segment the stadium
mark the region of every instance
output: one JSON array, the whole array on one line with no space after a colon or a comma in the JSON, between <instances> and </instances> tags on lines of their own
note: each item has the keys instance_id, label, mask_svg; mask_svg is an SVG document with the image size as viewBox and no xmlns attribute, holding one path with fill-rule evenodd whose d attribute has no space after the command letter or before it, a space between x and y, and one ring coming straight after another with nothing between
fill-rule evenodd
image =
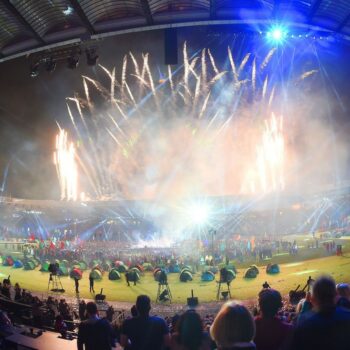
<instances>
[{"instance_id":1,"label":"stadium","mask_svg":"<svg viewBox=\"0 0 350 350\"><path fill-rule=\"evenodd\" d=\"M278 317L300 334L306 306L317 315L322 308L317 299L318 288L334 288L334 318L340 306L350 309L350 264L349 89L350 1L323 0L290 1L282 0L133 0L123 1L61 0L23 1L3 0L0 5L0 71L3 87L0 97L0 279L0 349L49 348L39 341L47 338L53 348L104 348L101 343L93 345L83 330L85 326L84 299L95 312L91 317L106 321L105 330L112 325L114 341L105 348L141 349L134 335L127 327L131 308L139 308L133 317L144 321L141 303L152 303L154 312L166 319L166 333L172 335L161 343L159 334L144 349L239 349L242 342L250 349L280 349L274 345L263 346L258 320L264 320L263 292L281 298ZM237 303L254 315L254 335L247 341L240 339L221 345L215 326L226 307L235 309ZM195 346L186 344L188 332L180 327L189 310L198 313L207 335ZM301 348L306 338L296 336L287 345L287 337L277 340L282 348ZM312 342L308 347L343 349L339 343ZM151 316L145 329L155 322ZM319 328L315 338L323 339ZM10 334L6 323L12 323Z\"/></svg>"}]
</instances>

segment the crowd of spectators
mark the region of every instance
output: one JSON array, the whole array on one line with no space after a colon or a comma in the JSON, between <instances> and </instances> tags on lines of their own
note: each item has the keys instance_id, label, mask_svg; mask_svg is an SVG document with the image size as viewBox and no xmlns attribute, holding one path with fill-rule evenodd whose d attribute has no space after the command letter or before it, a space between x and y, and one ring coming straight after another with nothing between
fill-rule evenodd
<instances>
[{"instance_id":1,"label":"crowd of spectators","mask_svg":"<svg viewBox=\"0 0 350 350\"><path fill-rule=\"evenodd\" d=\"M350 348L350 286L344 283L336 285L332 278L325 276L316 280L311 289L297 305L293 305L283 298L278 291L270 288L263 288L258 296L257 305L254 307L234 302L225 303L216 315L202 315L195 310L189 310L180 315L165 318L151 315L151 302L149 296L139 295L129 317L119 317L117 323L114 309L110 305L104 312L104 317L100 317L96 303L80 301L77 314L64 299L58 300L52 297L43 301L23 290L16 284L13 292L10 288L10 298L14 293L16 301L32 306L33 326L43 327L43 315L39 310L49 310L52 316L52 327L64 336L68 331L74 331L73 317L79 325L76 330L78 350L109 350L115 347L130 350L209 350L213 349L224 350L254 349L261 350L327 349L344 350ZM4 311L0 311L0 334L11 326L11 320Z\"/></svg>"}]
</instances>

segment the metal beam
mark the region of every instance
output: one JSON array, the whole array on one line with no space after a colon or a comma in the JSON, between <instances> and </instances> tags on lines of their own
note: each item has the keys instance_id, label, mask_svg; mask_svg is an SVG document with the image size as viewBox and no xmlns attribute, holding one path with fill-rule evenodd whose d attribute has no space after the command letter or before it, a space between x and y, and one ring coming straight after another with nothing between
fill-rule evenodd
<instances>
[{"instance_id":1,"label":"metal beam","mask_svg":"<svg viewBox=\"0 0 350 350\"><path fill-rule=\"evenodd\" d=\"M146 19L148 25L153 25L154 23L151 11L148 0L139 0L140 4L142 8L143 13Z\"/></svg>"},{"instance_id":2,"label":"metal beam","mask_svg":"<svg viewBox=\"0 0 350 350\"><path fill-rule=\"evenodd\" d=\"M40 35L22 15L17 9L10 1L11 0L3 0L3 4L11 13L21 24L21 25L25 27L25 29L29 31L33 36L40 44L45 45L46 43L42 37Z\"/></svg>"},{"instance_id":3,"label":"metal beam","mask_svg":"<svg viewBox=\"0 0 350 350\"><path fill-rule=\"evenodd\" d=\"M93 26L90 22L84 11L77 0L69 0L70 3L76 13L88 31L91 35L93 35L97 34L97 33Z\"/></svg>"},{"instance_id":4,"label":"metal beam","mask_svg":"<svg viewBox=\"0 0 350 350\"><path fill-rule=\"evenodd\" d=\"M210 19L215 19L216 17L216 0L210 0Z\"/></svg>"},{"instance_id":5,"label":"metal beam","mask_svg":"<svg viewBox=\"0 0 350 350\"><path fill-rule=\"evenodd\" d=\"M349 24L350 18L350 12L340 24L337 28L336 31L336 32L340 32L346 25L348 22Z\"/></svg>"},{"instance_id":6,"label":"metal beam","mask_svg":"<svg viewBox=\"0 0 350 350\"><path fill-rule=\"evenodd\" d=\"M318 10L323 0L316 0L312 6L312 7L308 15L308 19L310 22Z\"/></svg>"}]
</instances>

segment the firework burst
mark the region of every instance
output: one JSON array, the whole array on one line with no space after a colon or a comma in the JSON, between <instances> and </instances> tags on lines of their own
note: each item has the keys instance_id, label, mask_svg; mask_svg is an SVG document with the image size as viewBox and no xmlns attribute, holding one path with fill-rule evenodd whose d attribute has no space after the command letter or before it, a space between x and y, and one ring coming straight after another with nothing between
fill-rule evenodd
<instances>
[{"instance_id":1,"label":"firework burst","mask_svg":"<svg viewBox=\"0 0 350 350\"><path fill-rule=\"evenodd\" d=\"M197 54L190 55L185 43L183 51L184 65L176 70L167 67L161 80L153 77L148 54L143 54L140 61L131 53L124 57L120 70L99 66L109 80L108 87L83 75L84 98L78 95L67 99L70 124L70 137L75 142L69 142L67 131L60 129L56 142L55 161L63 199L78 199L77 184L92 199L119 198L156 198L168 196L170 192L179 196L187 195L192 191L200 192L205 189L210 194L248 192L263 192L283 190L286 184L284 175L286 153L282 117L277 118L272 114L278 86L268 71L276 50L271 50L261 59L249 53L242 55L242 59L236 61L229 47L225 68L221 70L210 50L204 49ZM242 138L252 152L244 158L244 165L230 163L230 152L234 158L240 157ZM237 125L244 119L245 129L254 129L254 137L237 138ZM97 108L92 100L91 89L95 89L105 101L104 106ZM234 183L227 181L223 190L219 190L218 179L234 177ZM313 74L303 74L301 80ZM257 105L262 112L253 110ZM264 127L256 127L264 121Z\"/></svg>"}]
</instances>

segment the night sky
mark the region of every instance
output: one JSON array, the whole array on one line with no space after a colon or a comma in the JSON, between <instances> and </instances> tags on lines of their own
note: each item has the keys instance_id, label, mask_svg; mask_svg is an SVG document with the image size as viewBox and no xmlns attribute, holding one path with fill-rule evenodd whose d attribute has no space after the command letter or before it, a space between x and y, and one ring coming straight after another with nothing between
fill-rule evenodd
<instances>
[{"instance_id":1,"label":"night sky","mask_svg":"<svg viewBox=\"0 0 350 350\"><path fill-rule=\"evenodd\" d=\"M82 82L81 75L86 75L98 80L103 80L104 76L100 70L86 65L84 55L77 70L70 70L65 67L65 62L58 63L56 70L50 74L42 70L39 76L33 79L29 75L29 61L24 57L0 64L1 89L0 98L0 187L3 182L3 174L9 169L6 181L4 195L25 198L39 199L46 198L59 199L59 188L55 168L52 162L52 155L54 148L54 138L57 131L56 120L63 124L68 122L65 97L72 96L76 92L82 93ZM327 78L324 83L332 101L331 113L336 137L342 138L348 143L350 95L350 85L349 81L350 71L350 48L342 42L330 42L319 46L318 54ZM159 70L165 70L163 50L163 32L155 31L114 37L97 43L100 58L99 63L109 68L116 66L117 71L121 69L121 63L124 55L131 51L137 55L143 52L149 52L153 61L157 62ZM226 29L222 35L215 35L203 28L182 30L179 39L179 47L187 39L191 51L195 51L204 45L210 45L214 54L226 53L227 45L230 41L230 32Z\"/></svg>"}]
</instances>

